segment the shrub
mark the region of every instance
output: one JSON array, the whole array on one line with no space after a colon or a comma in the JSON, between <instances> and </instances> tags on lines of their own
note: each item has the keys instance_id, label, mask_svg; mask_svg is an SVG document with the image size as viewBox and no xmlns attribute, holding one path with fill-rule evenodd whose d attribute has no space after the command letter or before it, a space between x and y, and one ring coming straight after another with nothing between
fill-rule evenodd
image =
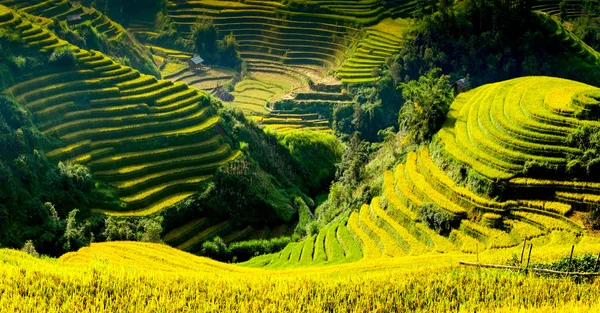
<instances>
[{"instance_id":1,"label":"shrub","mask_svg":"<svg viewBox=\"0 0 600 313\"><path fill-rule=\"evenodd\" d=\"M39 254L36 250L32 240L27 240L21 250L35 257L39 257Z\"/></svg>"},{"instance_id":2,"label":"shrub","mask_svg":"<svg viewBox=\"0 0 600 313\"><path fill-rule=\"evenodd\" d=\"M49 59L49 63L58 66L65 67L69 67L74 66L76 62L76 58L69 46L65 46L54 50L54 52L50 55Z\"/></svg>"},{"instance_id":3,"label":"shrub","mask_svg":"<svg viewBox=\"0 0 600 313\"><path fill-rule=\"evenodd\" d=\"M456 226L458 221L456 217L445 211L435 204L431 203L425 203L419 210L419 215L422 221L429 227L433 229L439 233L443 235L448 235L454 226Z\"/></svg>"}]
</instances>

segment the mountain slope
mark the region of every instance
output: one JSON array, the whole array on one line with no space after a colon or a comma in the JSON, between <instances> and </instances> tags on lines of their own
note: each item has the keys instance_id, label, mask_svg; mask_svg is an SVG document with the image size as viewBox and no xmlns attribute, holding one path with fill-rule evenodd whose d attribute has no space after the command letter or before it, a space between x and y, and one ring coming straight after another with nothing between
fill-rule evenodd
<instances>
[{"instance_id":1,"label":"mountain slope","mask_svg":"<svg viewBox=\"0 0 600 313\"><path fill-rule=\"evenodd\" d=\"M3 7L4 13L0 27L17 33L27 45L46 55L60 48L74 55L74 64L67 70L47 73L33 79L22 81L2 92L14 97L33 113L38 128L45 134L54 135L62 141L65 146L48 152L48 156L54 160L67 161L88 165L96 176L116 188L119 196L125 205L120 209L134 215L148 215L185 198L197 190L198 183L209 178L212 172L219 166L236 158L240 154L224 142L217 128L219 118L209 96L184 84L158 80L121 65L99 52L80 49L56 37L53 33L42 27L25 20L18 14Z\"/></svg>"},{"instance_id":2,"label":"mountain slope","mask_svg":"<svg viewBox=\"0 0 600 313\"><path fill-rule=\"evenodd\" d=\"M447 253L459 250L466 253L515 247L527 240L537 246L575 244L589 234L580 214L587 211L589 206L598 204L599 183L590 181L570 181L558 173L542 176L537 172L525 170L526 164L537 162L566 169L569 156L582 152L566 143L568 135L585 125L600 127L600 122L581 118L576 112L593 110L598 103L598 88L568 80L546 77L525 77L483 86L458 96L452 105L445 124L432 145L409 153L405 162L384 173L383 194L346 217L340 217L316 235L289 246L278 254L261 256L244 263L248 266L274 268L333 264L353 261L361 253L364 260L425 254L436 252ZM503 194L511 196L505 201L485 195L486 187L495 188L504 186Z\"/></svg>"}]
</instances>

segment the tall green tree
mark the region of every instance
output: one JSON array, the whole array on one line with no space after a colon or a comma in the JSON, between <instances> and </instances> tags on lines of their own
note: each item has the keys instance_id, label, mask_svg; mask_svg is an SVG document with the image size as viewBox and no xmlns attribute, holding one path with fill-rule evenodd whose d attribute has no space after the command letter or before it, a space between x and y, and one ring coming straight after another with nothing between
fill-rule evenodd
<instances>
[{"instance_id":1,"label":"tall green tree","mask_svg":"<svg viewBox=\"0 0 600 313\"><path fill-rule=\"evenodd\" d=\"M399 125L400 129L408 133L412 142L419 144L430 140L433 135L440 129L452 102L454 98L453 90L450 84L448 75L440 75L440 69L435 68L418 79L400 85L405 102L400 110L399 119Z\"/></svg>"},{"instance_id":2,"label":"tall green tree","mask_svg":"<svg viewBox=\"0 0 600 313\"><path fill-rule=\"evenodd\" d=\"M217 46L217 42L218 38L217 30L212 19L199 19L193 27L192 32L192 39L194 43L196 52L200 54L201 57L209 63L216 61Z\"/></svg>"}]
</instances>

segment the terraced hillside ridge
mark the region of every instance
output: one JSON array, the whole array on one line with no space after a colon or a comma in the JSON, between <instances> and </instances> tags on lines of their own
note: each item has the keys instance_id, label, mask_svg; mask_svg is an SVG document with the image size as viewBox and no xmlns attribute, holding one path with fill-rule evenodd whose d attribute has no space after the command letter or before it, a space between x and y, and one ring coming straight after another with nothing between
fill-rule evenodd
<instances>
[{"instance_id":1,"label":"terraced hillside ridge","mask_svg":"<svg viewBox=\"0 0 600 313\"><path fill-rule=\"evenodd\" d=\"M108 38L113 39L120 35L124 30L122 26L114 22L95 9L84 8L80 3L67 0L0 0L0 4L16 9L34 16L38 19L36 22L43 26L51 22L52 18L61 21L67 21L67 17L72 16L78 16L82 19L72 21L68 21L70 24L91 21L91 25Z\"/></svg>"},{"instance_id":2,"label":"terraced hillside ridge","mask_svg":"<svg viewBox=\"0 0 600 313\"><path fill-rule=\"evenodd\" d=\"M484 86L459 96L451 106L447 121L438 135L446 150L454 158L470 166L489 178L506 179L511 178L522 172L526 162L531 161L545 162L561 167L566 166L566 156L570 153L577 153L577 149L566 145L566 139L574 130L584 125L600 126L599 122L575 118L577 112L591 110L596 100L587 97L588 93L598 92L597 88L577 82L547 77L525 77ZM591 101L588 106L586 99Z\"/></svg>"},{"instance_id":3,"label":"terraced hillside ridge","mask_svg":"<svg viewBox=\"0 0 600 313\"><path fill-rule=\"evenodd\" d=\"M181 250L193 252L201 252L203 242L210 240L218 236L226 243L249 240L259 240L277 238L284 236L291 236L295 229L295 225L291 224L283 224L275 226L267 226L260 228L249 226L238 228L233 227L231 221L216 221L205 218L200 218L191 221L169 231L163 237L163 241L168 244Z\"/></svg>"},{"instance_id":4,"label":"terraced hillside ridge","mask_svg":"<svg viewBox=\"0 0 600 313\"><path fill-rule=\"evenodd\" d=\"M39 49L41 53L48 53L59 47L69 47L76 56L77 66L70 70L46 74L31 80L20 82L2 92L12 95L32 113L38 127L43 133L55 136L61 140L64 146L55 150L47 152L48 157L57 161L80 163L88 166L97 178L115 187L124 204L122 211L97 211L101 213L116 215L146 215L154 213L189 196L198 191L198 183L210 178L216 168L236 158L240 154L223 141L222 136L217 129L219 119L206 94L185 84L159 80L118 64L99 52L82 50L58 38L51 32L24 19L13 11L6 11L0 23L0 28L11 28L18 32L28 45Z\"/></svg>"},{"instance_id":5,"label":"terraced hillside ridge","mask_svg":"<svg viewBox=\"0 0 600 313\"><path fill-rule=\"evenodd\" d=\"M577 152L565 144L566 136L582 125L600 126L600 122L574 117L597 106L600 89L576 82L552 77L525 77L483 86L459 95L452 105L443 129L436 135L441 145L432 144L434 148L483 175L498 181L505 181L515 199L506 201L501 201L480 195L457 183L439 166L427 146L408 154L405 162L384 173L382 194L344 218L339 219L298 243L291 244L279 253L257 257L245 263L246 266L274 268L337 264L351 261L453 252L473 253L477 251L509 249L522 244L525 240L537 246L575 244L585 237L587 232L580 216L589 206L600 203L600 182L546 180L522 175L525 162L533 160L565 166L567 154ZM452 224L452 230L441 235L433 229L421 211L425 203L436 213L445 215Z\"/></svg>"},{"instance_id":6,"label":"terraced hillside ridge","mask_svg":"<svg viewBox=\"0 0 600 313\"><path fill-rule=\"evenodd\" d=\"M546 14L542 13L537 13L536 15L545 29L545 30L550 37L557 39L564 47L580 57L593 64L600 64L600 53L595 50L584 42L570 31L563 26L563 25Z\"/></svg>"},{"instance_id":7,"label":"terraced hillside ridge","mask_svg":"<svg viewBox=\"0 0 600 313\"><path fill-rule=\"evenodd\" d=\"M367 83L376 81L379 77L379 73L378 68L385 63L387 59L398 53L404 44L406 39L402 37L408 24L408 20L399 19L393 20L389 17L374 26L362 29L363 38L357 41L354 50L337 71L337 75L343 83Z\"/></svg>"},{"instance_id":8,"label":"terraced hillside ridge","mask_svg":"<svg viewBox=\"0 0 600 313\"><path fill-rule=\"evenodd\" d=\"M559 15L561 10L560 11L560 6L561 0L537 0L537 2L533 5L532 9L539 11L544 12L551 15ZM590 14L583 7L583 0L566 0L567 4L567 12L570 17L579 17Z\"/></svg>"}]
</instances>

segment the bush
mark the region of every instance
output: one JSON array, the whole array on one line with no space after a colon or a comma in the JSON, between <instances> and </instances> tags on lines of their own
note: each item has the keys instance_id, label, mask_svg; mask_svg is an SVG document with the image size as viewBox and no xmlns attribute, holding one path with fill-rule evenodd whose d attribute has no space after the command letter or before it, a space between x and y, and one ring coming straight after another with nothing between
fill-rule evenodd
<instances>
[{"instance_id":1,"label":"bush","mask_svg":"<svg viewBox=\"0 0 600 313\"><path fill-rule=\"evenodd\" d=\"M439 207L435 204L431 203L425 203L419 210L419 215L422 221L429 227L433 229L440 234L448 236L453 227L458 226L459 219Z\"/></svg>"},{"instance_id":2,"label":"bush","mask_svg":"<svg viewBox=\"0 0 600 313\"><path fill-rule=\"evenodd\" d=\"M39 257L39 253L36 250L32 240L27 240L21 250L35 257Z\"/></svg>"},{"instance_id":3,"label":"bush","mask_svg":"<svg viewBox=\"0 0 600 313\"><path fill-rule=\"evenodd\" d=\"M433 69L426 74L420 77L418 81L411 81L400 85L405 102L400 110L399 119L399 125L401 130L407 132L412 142L418 144L429 141L433 136L442 126L454 97L453 91L450 85L448 76L440 75L440 69Z\"/></svg>"},{"instance_id":4,"label":"bush","mask_svg":"<svg viewBox=\"0 0 600 313\"><path fill-rule=\"evenodd\" d=\"M73 67L76 63L76 58L69 46L56 49L52 53L49 58L49 63L57 66L66 67Z\"/></svg>"}]
</instances>

